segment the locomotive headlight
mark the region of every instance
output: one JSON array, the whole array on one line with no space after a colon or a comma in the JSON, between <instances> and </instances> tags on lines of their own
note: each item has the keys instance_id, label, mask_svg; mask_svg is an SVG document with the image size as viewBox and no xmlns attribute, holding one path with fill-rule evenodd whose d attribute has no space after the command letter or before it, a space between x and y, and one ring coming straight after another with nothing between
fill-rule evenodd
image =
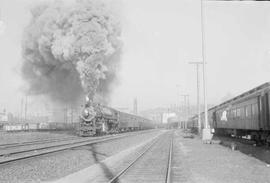
<instances>
[{"instance_id":1,"label":"locomotive headlight","mask_svg":"<svg viewBox=\"0 0 270 183\"><path fill-rule=\"evenodd\" d=\"M84 109L84 116L87 117L88 117L89 113L90 112L86 109Z\"/></svg>"},{"instance_id":2,"label":"locomotive headlight","mask_svg":"<svg viewBox=\"0 0 270 183\"><path fill-rule=\"evenodd\" d=\"M86 101L87 103L91 100L90 99L87 95L86 97Z\"/></svg>"}]
</instances>

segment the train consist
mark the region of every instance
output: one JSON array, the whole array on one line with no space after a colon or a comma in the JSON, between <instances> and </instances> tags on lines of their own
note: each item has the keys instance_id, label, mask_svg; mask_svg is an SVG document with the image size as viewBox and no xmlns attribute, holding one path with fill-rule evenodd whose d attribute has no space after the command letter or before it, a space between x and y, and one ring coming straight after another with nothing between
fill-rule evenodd
<instances>
[{"instance_id":1,"label":"train consist","mask_svg":"<svg viewBox=\"0 0 270 183\"><path fill-rule=\"evenodd\" d=\"M31 123L25 122L0 123L0 131L12 132L27 131L69 131L75 133L80 136L91 136L116 133L128 131L142 130L154 128L154 123L150 120L136 115L125 113L109 107L94 103L90 103L88 99L80 115L78 113L79 119L72 122L36 122ZM56 117L61 116L62 112L61 114Z\"/></svg>"},{"instance_id":2,"label":"train consist","mask_svg":"<svg viewBox=\"0 0 270 183\"><path fill-rule=\"evenodd\" d=\"M112 108L98 104L93 103L88 100L87 101L81 115L78 130L78 136L90 136L106 134L117 133L125 131L141 130L154 128L154 125L151 120L135 115L122 112Z\"/></svg>"},{"instance_id":3,"label":"train consist","mask_svg":"<svg viewBox=\"0 0 270 183\"><path fill-rule=\"evenodd\" d=\"M259 143L270 144L270 120L269 122L270 114L270 97L269 99L270 91L270 83L265 83L244 93L225 102L219 105L213 107L208 110L208 119L210 127L215 130L215 134L224 135L229 135L237 137L241 137L245 136L249 137ZM194 130L198 130L198 116L194 116L188 120L188 127ZM202 129L204 126L204 113L201 113Z\"/></svg>"}]
</instances>

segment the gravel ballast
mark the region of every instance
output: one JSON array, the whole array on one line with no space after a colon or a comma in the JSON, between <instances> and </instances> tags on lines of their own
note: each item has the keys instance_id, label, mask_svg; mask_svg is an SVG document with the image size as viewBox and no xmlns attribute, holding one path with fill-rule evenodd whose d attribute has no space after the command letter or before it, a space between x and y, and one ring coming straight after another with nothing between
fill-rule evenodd
<instances>
[{"instance_id":1,"label":"gravel ballast","mask_svg":"<svg viewBox=\"0 0 270 183\"><path fill-rule=\"evenodd\" d=\"M55 180L90 166L126 149L138 144L162 132L158 130L131 136L125 138L97 144L77 148L43 156L37 158L29 159L1 166L0 169L0 182L35 182L48 181Z\"/></svg>"},{"instance_id":2,"label":"gravel ballast","mask_svg":"<svg viewBox=\"0 0 270 183\"><path fill-rule=\"evenodd\" d=\"M122 170L128 166L130 165L130 163L144 151L148 148L148 146L154 142L153 140L162 135L161 133L154 136L153 136L142 142L126 149L107 158L103 160L99 163L86 168L82 170L55 181L52 182L55 183L71 183L76 182L80 183L95 182L108 182L117 174Z\"/></svg>"},{"instance_id":3,"label":"gravel ballast","mask_svg":"<svg viewBox=\"0 0 270 183\"><path fill-rule=\"evenodd\" d=\"M39 140L54 139L58 139L75 137L76 136L64 133L43 132L42 132L2 132L4 133L0 133L0 145L3 144L14 143L29 142Z\"/></svg>"}]
</instances>

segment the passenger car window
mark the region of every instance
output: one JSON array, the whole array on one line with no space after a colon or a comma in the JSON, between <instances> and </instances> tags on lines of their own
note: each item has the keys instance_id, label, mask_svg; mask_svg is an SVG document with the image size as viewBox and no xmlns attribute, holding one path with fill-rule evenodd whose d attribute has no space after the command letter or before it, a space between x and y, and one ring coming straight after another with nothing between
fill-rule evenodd
<instances>
[{"instance_id":1,"label":"passenger car window","mask_svg":"<svg viewBox=\"0 0 270 183\"><path fill-rule=\"evenodd\" d=\"M251 117L252 113L251 109L251 105L247 105L245 108L246 112L246 117L249 118Z\"/></svg>"}]
</instances>

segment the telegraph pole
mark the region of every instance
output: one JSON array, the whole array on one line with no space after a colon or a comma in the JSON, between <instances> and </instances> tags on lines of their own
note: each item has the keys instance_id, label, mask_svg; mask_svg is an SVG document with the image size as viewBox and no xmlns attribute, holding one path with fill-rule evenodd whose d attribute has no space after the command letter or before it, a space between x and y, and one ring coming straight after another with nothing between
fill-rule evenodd
<instances>
[{"instance_id":1,"label":"telegraph pole","mask_svg":"<svg viewBox=\"0 0 270 183\"><path fill-rule=\"evenodd\" d=\"M180 123L181 121L181 117L182 119L181 114L181 98L179 97L181 92L181 85L179 84L176 85L177 91L176 93L177 97L176 96L177 105L175 106L179 106L177 108L177 112L179 119Z\"/></svg>"},{"instance_id":2,"label":"telegraph pole","mask_svg":"<svg viewBox=\"0 0 270 183\"><path fill-rule=\"evenodd\" d=\"M201 35L202 41L201 39L202 46L202 50L203 68L203 79L204 97L204 109L205 125L203 131L202 139L208 141L206 140L211 140L212 137L208 123L208 116L207 101L207 97L206 80L206 58L205 41L205 27L204 29L205 21L204 23L205 19L204 5L205 0L201 0Z\"/></svg>"},{"instance_id":3,"label":"telegraph pole","mask_svg":"<svg viewBox=\"0 0 270 183\"><path fill-rule=\"evenodd\" d=\"M197 107L198 123L198 133L201 134L201 126L200 111L200 83L199 72L199 68L200 64L204 64L201 62L189 62L189 64L192 64L196 66L197 76Z\"/></svg>"},{"instance_id":4,"label":"telegraph pole","mask_svg":"<svg viewBox=\"0 0 270 183\"><path fill-rule=\"evenodd\" d=\"M23 96L21 99L21 103L20 116L20 121L22 124L23 120Z\"/></svg>"},{"instance_id":5,"label":"telegraph pole","mask_svg":"<svg viewBox=\"0 0 270 183\"><path fill-rule=\"evenodd\" d=\"M187 122L189 114L189 95L187 94L183 94L180 96L184 97L184 101L185 111L185 128L187 128Z\"/></svg>"},{"instance_id":6,"label":"telegraph pole","mask_svg":"<svg viewBox=\"0 0 270 183\"><path fill-rule=\"evenodd\" d=\"M74 108L72 106L70 107L71 113L71 123L73 123L73 112Z\"/></svg>"},{"instance_id":7,"label":"telegraph pole","mask_svg":"<svg viewBox=\"0 0 270 183\"><path fill-rule=\"evenodd\" d=\"M25 97L25 122L27 122L27 113L28 105L27 107L28 104L28 100L27 102L28 97L28 93Z\"/></svg>"}]
</instances>

